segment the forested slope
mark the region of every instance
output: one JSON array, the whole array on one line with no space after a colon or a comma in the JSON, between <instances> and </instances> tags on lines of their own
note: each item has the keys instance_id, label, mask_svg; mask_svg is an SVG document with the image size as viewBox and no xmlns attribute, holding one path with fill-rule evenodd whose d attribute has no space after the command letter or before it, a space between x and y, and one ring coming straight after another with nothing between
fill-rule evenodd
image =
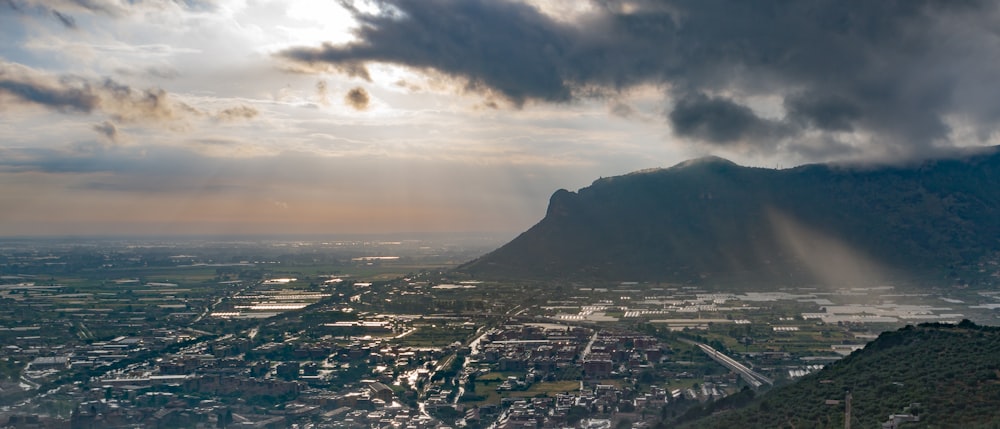
<instances>
[{"instance_id":1,"label":"forested slope","mask_svg":"<svg viewBox=\"0 0 1000 429\"><path fill-rule=\"evenodd\" d=\"M758 398L742 409L720 412L684 426L694 428L844 428L844 405L826 405L826 399L843 399L849 390L853 397L852 427L872 428L887 420L889 414L898 413L915 403L911 410L920 417L920 422L905 423L904 428L1000 428L1000 328L977 326L967 321L957 325L927 324L884 333L863 349L793 384L778 388Z\"/></svg>"}]
</instances>

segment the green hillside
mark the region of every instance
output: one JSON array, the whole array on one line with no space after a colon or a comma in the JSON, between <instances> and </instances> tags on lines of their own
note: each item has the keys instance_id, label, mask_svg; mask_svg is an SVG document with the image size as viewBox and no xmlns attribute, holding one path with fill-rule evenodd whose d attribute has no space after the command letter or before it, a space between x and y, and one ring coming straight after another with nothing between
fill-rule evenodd
<instances>
[{"instance_id":1,"label":"green hillside","mask_svg":"<svg viewBox=\"0 0 1000 429\"><path fill-rule=\"evenodd\" d=\"M852 428L875 428L887 420L890 414L897 414L914 404L910 411L919 416L921 421L903 424L902 428L1000 428L1000 328L977 326L967 321L957 325L926 324L884 333L865 348L795 383L771 391L739 410L724 411L683 426L693 428L844 428L844 405L827 405L826 399L843 399L848 390L852 395Z\"/></svg>"}]
</instances>

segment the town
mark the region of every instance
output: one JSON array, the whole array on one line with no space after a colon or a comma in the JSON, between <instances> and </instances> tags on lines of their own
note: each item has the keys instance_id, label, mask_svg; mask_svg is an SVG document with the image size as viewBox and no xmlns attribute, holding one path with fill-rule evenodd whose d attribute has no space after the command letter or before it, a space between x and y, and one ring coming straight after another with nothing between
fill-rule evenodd
<instances>
[{"instance_id":1,"label":"town","mask_svg":"<svg viewBox=\"0 0 1000 429\"><path fill-rule=\"evenodd\" d=\"M931 293L908 293L904 285L861 285L831 289L806 287L776 291L719 292L705 285L653 284L625 281L602 284L535 284L489 281L455 276L447 269L483 250L426 241L345 241L341 242L197 243L105 243L54 247L36 243L9 245L0 250L0 299L7 310L0 317L0 424L10 427L121 428L129 427L474 428L640 428L683 419L704 404L727 398L737 400L817 370L861 347L885 330L926 321L955 322L966 318L996 324L1000 294L950 287Z\"/></svg>"}]
</instances>

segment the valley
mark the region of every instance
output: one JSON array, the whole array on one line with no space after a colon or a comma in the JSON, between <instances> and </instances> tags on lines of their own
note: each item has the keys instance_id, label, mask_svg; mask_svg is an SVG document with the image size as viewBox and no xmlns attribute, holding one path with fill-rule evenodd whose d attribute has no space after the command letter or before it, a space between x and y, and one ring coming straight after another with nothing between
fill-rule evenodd
<instances>
[{"instance_id":1,"label":"valley","mask_svg":"<svg viewBox=\"0 0 1000 429\"><path fill-rule=\"evenodd\" d=\"M396 419L427 427L487 427L531 423L555 427L587 420L595 425L656 424L677 418L689 409L752 389L761 392L793 382L853 353L885 331L925 322L956 323L964 319L997 325L1000 295L988 290L949 286L917 290L907 286L873 285L833 288L822 286L734 292L705 285L640 282L540 282L475 280L446 270L451 263L420 254L447 246L429 241L409 249L383 243L395 252L390 259L356 255L385 255L386 249L367 248L316 261L315 250L326 245L305 241L268 258L274 244L228 244L226 253L263 254L219 264L218 250L190 244L92 244L106 255L82 264L80 248L7 251L0 297L9 310L2 321L4 375L2 414L12 418L31 418L69 427L146 425L150 426L251 424L311 427L351 427ZM722 359L728 359L762 378L742 376Z\"/></svg>"}]
</instances>

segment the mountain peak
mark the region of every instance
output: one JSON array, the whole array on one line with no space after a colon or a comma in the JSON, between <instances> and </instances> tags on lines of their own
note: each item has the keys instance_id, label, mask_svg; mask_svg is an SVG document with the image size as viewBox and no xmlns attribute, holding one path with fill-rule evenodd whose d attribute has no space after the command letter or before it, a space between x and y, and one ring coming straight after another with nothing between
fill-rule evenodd
<instances>
[{"instance_id":1,"label":"mountain peak","mask_svg":"<svg viewBox=\"0 0 1000 429\"><path fill-rule=\"evenodd\" d=\"M600 179L576 192L560 190L553 194L545 218L510 243L476 261L462 266L460 270L486 277L611 279L775 285L793 283L843 285L881 282L890 276L901 280L940 281L958 271L990 261L1000 249L995 237L1000 236L1000 179L1000 153L979 156L976 162L945 160L907 167L877 167L846 171L823 164L780 170L743 167L719 157L696 158L669 168ZM972 280L986 284L993 279L978 275Z\"/></svg>"},{"instance_id":2,"label":"mountain peak","mask_svg":"<svg viewBox=\"0 0 1000 429\"><path fill-rule=\"evenodd\" d=\"M709 166L713 165L737 167L739 165L727 159L712 155L709 156L705 156L684 161L673 166L671 169L681 169L707 165Z\"/></svg>"}]
</instances>

